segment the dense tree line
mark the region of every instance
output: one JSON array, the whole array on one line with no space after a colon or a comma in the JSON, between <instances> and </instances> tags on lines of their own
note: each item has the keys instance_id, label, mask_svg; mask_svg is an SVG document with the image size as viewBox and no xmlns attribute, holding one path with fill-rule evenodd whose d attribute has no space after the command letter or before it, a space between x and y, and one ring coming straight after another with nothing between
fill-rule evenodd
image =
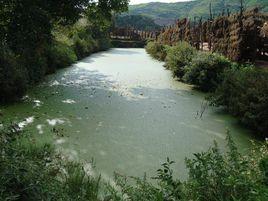
<instances>
[{"instance_id":1,"label":"dense tree line","mask_svg":"<svg viewBox=\"0 0 268 201\"><path fill-rule=\"evenodd\" d=\"M153 19L147 16L141 15L117 15L115 19L115 26L120 28L124 28L128 27L129 28L133 28L137 30L150 31L157 31L161 29L161 26L155 23Z\"/></svg>"},{"instance_id":2,"label":"dense tree line","mask_svg":"<svg viewBox=\"0 0 268 201\"><path fill-rule=\"evenodd\" d=\"M108 48L109 44L108 30L109 30L113 13L126 11L128 6L128 0L112 0L108 1L104 0L95 1L91 0L11 0L0 0L0 95L0 102L7 102L16 100L24 94L28 86L41 80L45 74L56 71L55 69L69 65L77 59L96 51Z\"/></svg>"}]
</instances>

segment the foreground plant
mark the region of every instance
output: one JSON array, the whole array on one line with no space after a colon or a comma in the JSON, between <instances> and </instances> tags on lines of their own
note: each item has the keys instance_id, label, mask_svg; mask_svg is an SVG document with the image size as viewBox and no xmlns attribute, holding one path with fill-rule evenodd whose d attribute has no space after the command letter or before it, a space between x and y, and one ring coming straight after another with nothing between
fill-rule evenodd
<instances>
[{"instance_id":1,"label":"foreground plant","mask_svg":"<svg viewBox=\"0 0 268 201\"><path fill-rule=\"evenodd\" d=\"M127 177L116 173L114 182L107 182L98 177L93 177L89 175L82 164L68 161L54 150L50 145L37 145L34 140L17 131L16 127L13 126L6 130L1 130L0 141L0 150L1 154L0 161L0 200L22 200L37 201L41 200L70 201L126 201L187 201L191 200L196 201L235 201L239 200L248 201L266 201L268 197L268 143L261 145L253 145L253 148L249 154L243 155L238 152L237 148L229 134L227 138L228 150L226 153L222 153L216 144L206 152L194 154L192 159L186 159L186 165L189 171L189 179L183 182L175 178L171 166L175 163L168 158L152 179L156 180L156 184L146 178L146 174L143 178Z\"/></svg>"}]
</instances>

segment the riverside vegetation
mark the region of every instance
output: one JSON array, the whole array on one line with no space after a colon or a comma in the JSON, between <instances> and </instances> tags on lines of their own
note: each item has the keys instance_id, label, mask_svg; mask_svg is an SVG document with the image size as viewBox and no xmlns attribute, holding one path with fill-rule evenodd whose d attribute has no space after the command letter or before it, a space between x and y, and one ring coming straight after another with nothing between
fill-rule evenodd
<instances>
[{"instance_id":1,"label":"riverside vegetation","mask_svg":"<svg viewBox=\"0 0 268 201\"><path fill-rule=\"evenodd\" d=\"M238 152L236 146L228 133L227 137L227 145L229 149L226 153L221 153L216 143L208 151L194 154L192 159L185 159L186 165L189 171L189 178L185 181L181 181L173 176L172 165L174 162L168 159L156 173L155 179L158 184L152 184L152 182L145 177L141 179L139 178L126 177L115 173L115 183L106 181L99 176L92 176L86 165L81 163L71 162L55 151L51 145L43 144L37 144L33 138L18 130L16 125L6 128L1 129L0 142L0 149L1 153L0 162L0 200L64 200L91 201L103 200L118 201L122 200L141 201L170 201L174 200L181 201L187 200L204 201L235 201L239 200L248 201L265 201L268 197L268 144L258 145L254 145L252 149L248 154L242 155Z\"/></svg>"},{"instance_id":2,"label":"riverside vegetation","mask_svg":"<svg viewBox=\"0 0 268 201\"><path fill-rule=\"evenodd\" d=\"M53 73L56 69L65 67L84 57L89 55L94 52L109 49L109 31L111 23L112 13L127 11L128 0L97 1L79 0L62 1L62 0L55 1L51 0L16 0L12 1L0 0L0 77L0 101L5 103L17 100L23 96L28 87L38 82L48 73Z\"/></svg>"},{"instance_id":3,"label":"riverside vegetation","mask_svg":"<svg viewBox=\"0 0 268 201\"><path fill-rule=\"evenodd\" d=\"M166 62L165 66L173 72L173 75L182 81L193 85L199 90L210 93L208 98L213 106L223 106L230 113L239 118L240 122L246 126L255 130L258 137L267 137L268 127L268 72L257 68L249 64L240 64L232 62L228 59L221 55L216 53L198 51L186 42L180 42L176 45L172 46L167 46L157 42L149 42L146 48L147 52L153 57L159 60Z\"/></svg>"}]
</instances>

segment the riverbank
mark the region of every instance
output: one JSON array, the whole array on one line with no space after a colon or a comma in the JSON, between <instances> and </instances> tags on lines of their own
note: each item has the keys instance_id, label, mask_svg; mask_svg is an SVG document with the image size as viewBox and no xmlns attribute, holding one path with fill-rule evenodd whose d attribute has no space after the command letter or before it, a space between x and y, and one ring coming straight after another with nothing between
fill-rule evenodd
<instances>
[{"instance_id":1,"label":"riverbank","mask_svg":"<svg viewBox=\"0 0 268 201\"><path fill-rule=\"evenodd\" d=\"M190 175L186 181L182 181L173 174L174 161L172 161L168 158L157 171L154 178L157 184L153 184L145 175L143 178L130 177L115 173L115 177L113 181L108 181L100 175L91 174L94 167L94 163L79 163L67 160L61 153L55 152L54 148L48 144L37 144L32 137L16 130L16 125L3 130L3 127L0 132L0 150L2 154L0 160L0 200L61 200L65 201L70 200L98 200L102 201L111 200L125 200L138 201L142 200L146 201L165 200L186 201L190 200L197 201L216 201L220 200L225 201L235 200L256 201L254 200L266 201L268 197L268 187L267 172L268 164L267 160L268 152L268 144L254 147L249 154L240 155L230 135L227 135L228 153L222 154L217 145L205 152L197 153L190 159L186 159L186 165Z\"/></svg>"},{"instance_id":2,"label":"riverbank","mask_svg":"<svg viewBox=\"0 0 268 201\"><path fill-rule=\"evenodd\" d=\"M146 48L148 53L155 58L166 62L165 66L172 72L175 77L186 83L193 84L197 89L205 92L209 92L209 100L212 105L225 107L227 111L239 119L243 125L254 130L257 137L266 138L268 129L268 110L267 106L268 94L268 75L267 71L255 67L249 64L240 64L232 62L220 54L198 51L185 42L180 42L176 45L172 46L166 46L156 42L149 42Z\"/></svg>"},{"instance_id":3,"label":"riverbank","mask_svg":"<svg viewBox=\"0 0 268 201\"><path fill-rule=\"evenodd\" d=\"M34 52L33 55L22 55L18 57L7 45L1 45L0 56L1 67L4 68L0 75L1 76L0 87L1 85L0 94L0 102L4 103L8 103L20 100L30 87L39 83L43 80L46 75L54 73L59 69L67 67L93 53L106 50L110 48L110 43L109 36L103 32L102 36L95 37L86 30L88 28L79 23L65 30L61 27L53 31L54 39L50 44L46 45L42 53ZM70 36L72 32L72 36Z\"/></svg>"}]
</instances>

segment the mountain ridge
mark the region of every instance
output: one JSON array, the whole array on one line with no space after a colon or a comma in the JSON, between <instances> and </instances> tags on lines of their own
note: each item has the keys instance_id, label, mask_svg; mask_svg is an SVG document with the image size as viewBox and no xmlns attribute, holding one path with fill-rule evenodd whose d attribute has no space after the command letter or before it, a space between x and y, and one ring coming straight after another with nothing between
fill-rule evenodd
<instances>
[{"instance_id":1,"label":"mountain ridge","mask_svg":"<svg viewBox=\"0 0 268 201\"><path fill-rule=\"evenodd\" d=\"M221 14L225 7L225 13L228 8L231 13L239 11L240 7L240 0L233 1L235 0L193 0L195 1L179 2L169 3L157 2L153 2L134 5L130 5L128 15L144 15L153 19L157 24L162 25L166 25L174 23L176 19L181 18L191 18L198 17L209 18L209 5L211 1L212 7L212 11L215 16ZM266 3L262 0L245 0L245 8L251 8L256 6L261 7L263 12L268 12L268 0Z\"/></svg>"}]
</instances>

